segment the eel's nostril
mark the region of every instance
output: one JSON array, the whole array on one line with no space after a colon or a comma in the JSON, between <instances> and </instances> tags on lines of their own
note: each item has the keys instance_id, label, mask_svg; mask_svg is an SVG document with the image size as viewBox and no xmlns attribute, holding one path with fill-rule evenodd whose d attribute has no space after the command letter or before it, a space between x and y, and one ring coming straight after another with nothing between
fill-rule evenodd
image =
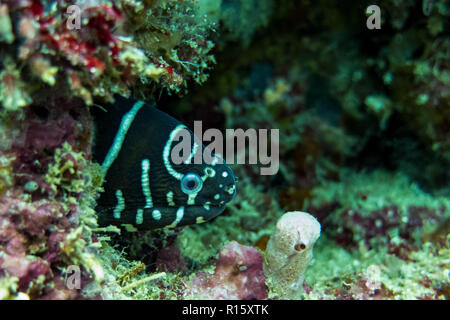
<instances>
[{"instance_id":1,"label":"eel's nostril","mask_svg":"<svg viewBox=\"0 0 450 320\"><path fill-rule=\"evenodd\" d=\"M225 193L231 196L231 200L236 194L236 185L234 184L233 184L226 186L224 189Z\"/></svg>"}]
</instances>

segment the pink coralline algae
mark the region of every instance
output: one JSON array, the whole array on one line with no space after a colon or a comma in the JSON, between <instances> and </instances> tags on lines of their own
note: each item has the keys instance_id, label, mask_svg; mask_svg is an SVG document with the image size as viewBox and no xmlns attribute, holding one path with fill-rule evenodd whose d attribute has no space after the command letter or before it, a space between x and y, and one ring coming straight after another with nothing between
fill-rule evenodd
<instances>
[{"instance_id":1,"label":"pink coralline algae","mask_svg":"<svg viewBox=\"0 0 450 320\"><path fill-rule=\"evenodd\" d=\"M258 300L267 299L267 287L265 283L266 278L263 272L263 256L261 252L251 247L243 246L236 242L232 241L220 250L219 257L216 263L214 274L202 272L197 274L186 286L185 296L190 298L203 299L237 299L241 300L258 299Z\"/></svg>"},{"instance_id":2,"label":"pink coralline algae","mask_svg":"<svg viewBox=\"0 0 450 320\"><path fill-rule=\"evenodd\" d=\"M90 282L102 279L102 272L91 245L92 229L95 225L94 212L91 208L96 186L101 182L100 174L95 174L95 166L89 162L92 127L92 121L87 109L80 108L80 103L75 100L69 102L60 97L55 96L51 98L41 96L42 101L28 108L24 115L26 121L10 120L16 125L16 129L2 132L2 144L0 150L0 161L4 176L4 181L0 181L0 191L3 195L0 199L0 281L6 281L11 284L8 290L1 293L0 299L14 299L18 297L36 299L52 298L69 299L82 298L80 290L72 290L65 285L67 266L76 265L80 268L80 288Z\"/></svg>"},{"instance_id":3,"label":"pink coralline algae","mask_svg":"<svg viewBox=\"0 0 450 320\"><path fill-rule=\"evenodd\" d=\"M156 262L156 266L159 271L164 271L174 273L179 272L184 274L186 270L186 263L177 246L171 245L162 249L158 253Z\"/></svg>"},{"instance_id":4,"label":"pink coralline algae","mask_svg":"<svg viewBox=\"0 0 450 320\"><path fill-rule=\"evenodd\" d=\"M62 285L58 290L54 285L55 281L64 282L65 277L63 270L68 263L77 261L77 256L86 241L81 238L74 241L70 239L76 227L76 220L81 212L66 211L57 202L39 201L32 203L27 203L18 197L13 196L9 198L1 198L0 204L0 278L6 277L15 279L17 287L8 296L0 298L12 298L19 293L25 294L30 298L43 298L48 295L66 299L80 297L80 291L70 290ZM83 270L81 277L86 280L91 277L87 270Z\"/></svg>"},{"instance_id":5,"label":"pink coralline algae","mask_svg":"<svg viewBox=\"0 0 450 320\"><path fill-rule=\"evenodd\" d=\"M92 120L87 108L78 109L81 103L75 101L69 102L64 99L57 98L44 104L31 106L25 115L26 121L17 124L21 131L11 133L8 153L16 159L13 164L13 169L16 174L16 184L24 186L31 182L37 184L32 194L35 198L58 192L52 182L61 183L63 179L69 184L73 184L70 180L75 178L83 171L79 163L91 157L90 147L92 138ZM61 154L58 163L53 164L56 149L61 148L66 143L76 152L65 152ZM80 156L74 156L78 152Z\"/></svg>"}]
</instances>

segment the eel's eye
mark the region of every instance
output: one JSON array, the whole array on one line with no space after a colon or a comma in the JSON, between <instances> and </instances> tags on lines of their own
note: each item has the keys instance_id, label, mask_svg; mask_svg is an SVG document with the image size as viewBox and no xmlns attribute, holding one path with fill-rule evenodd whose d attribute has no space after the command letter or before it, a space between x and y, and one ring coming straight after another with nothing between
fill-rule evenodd
<instances>
[{"instance_id":1,"label":"eel's eye","mask_svg":"<svg viewBox=\"0 0 450 320\"><path fill-rule=\"evenodd\" d=\"M187 173L182 177L181 182L181 188L183 192L187 194L191 194L196 193L200 191L202 187L202 179L197 174L193 173Z\"/></svg>"}]
</instances>

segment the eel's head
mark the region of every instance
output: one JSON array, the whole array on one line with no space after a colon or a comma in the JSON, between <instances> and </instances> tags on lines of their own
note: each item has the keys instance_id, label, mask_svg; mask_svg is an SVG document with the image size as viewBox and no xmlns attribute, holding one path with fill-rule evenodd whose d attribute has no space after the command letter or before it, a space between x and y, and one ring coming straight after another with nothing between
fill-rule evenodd
<instances>
[{"instance_id":1,"label":"eel's head","mask_svg":"<svg viewBox=\"0 0 450 320\"><path fill-rule=\"evenodd\" d=\"M130 231L180 226L205 222L224 212L226 203L232 200L236 193L235 177L231 169L220 156L213 153L201 143L185 125L154 107L139 101L132 101L119 98L116 102L122 106L128 105L129 111L121 117L118 130L111 130L116 133L109 148L103 148L101 144L97 144L96 158L103 159L102 167L105 177L104 190L97 202L98 222L100 226L119 225ZM104 131L111 126L104 125L99 127L98 137L110 136ZM115 118L112 113L110 118L102 119L102 123L113 123Z\"/></svg>"}]
</instances>

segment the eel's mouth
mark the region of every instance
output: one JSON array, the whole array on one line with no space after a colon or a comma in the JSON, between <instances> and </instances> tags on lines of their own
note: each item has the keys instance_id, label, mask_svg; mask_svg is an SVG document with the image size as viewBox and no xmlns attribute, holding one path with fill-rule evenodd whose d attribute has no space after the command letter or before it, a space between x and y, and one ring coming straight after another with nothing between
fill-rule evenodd
<instances>
[{"instance_id":1,"label":"eel's mouth","mask_svg":"<svg viewBox=\"0 0 450 320\"><path fill-rule=\"evenodd\" d=\"M98 222L100 226L117 225L128 226L127 231L133 231L149 229L154 229L168 227L176 227L203 223L215 218L225 210L225 205L214 203L215 204L193 205L157 206L142 211L140 218L137 217L136 210L127 210L123 212L119 218L114 218L112 211L115 208L102 209L103 214L98 215Z\"/></svg>"},{"instance_id":2,"label":"eel's mouth","mask_svg":"<svg viewBox=\"0 0 450 320\"><path fill-rule=\"evenodd\" d=\"M202 206L198 205L188 206L185 207L185 216L183 220L188 224L192 224L205 222L214 218L221 214L226 209L225 205L213 204L206 204Z\"/></svg>"}]
</instances>

